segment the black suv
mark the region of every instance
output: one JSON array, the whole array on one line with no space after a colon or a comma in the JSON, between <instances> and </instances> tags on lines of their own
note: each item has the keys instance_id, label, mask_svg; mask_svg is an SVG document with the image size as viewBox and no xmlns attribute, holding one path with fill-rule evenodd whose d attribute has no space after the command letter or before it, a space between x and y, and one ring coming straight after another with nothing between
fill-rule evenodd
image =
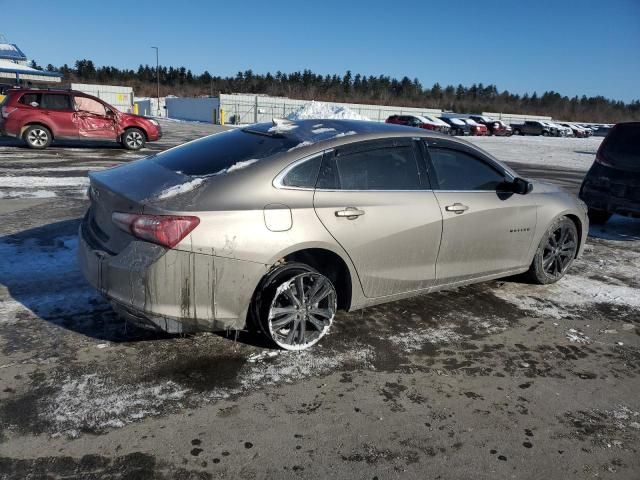
<instances>
[{"instance_id":1,"label":"black suv","mask_svg":"<svg viewBox=\"0 0 640 480\"><path fill-rule=\"evenodd\" d=\"M610 218L613 213L636 217L640 217L640 122L617 123L605 138L599 148L594 162L587 174L582 184L579 195L582 200L587 204L590 222L594 224L603 224Z\"/></svg>"}]
</instances>

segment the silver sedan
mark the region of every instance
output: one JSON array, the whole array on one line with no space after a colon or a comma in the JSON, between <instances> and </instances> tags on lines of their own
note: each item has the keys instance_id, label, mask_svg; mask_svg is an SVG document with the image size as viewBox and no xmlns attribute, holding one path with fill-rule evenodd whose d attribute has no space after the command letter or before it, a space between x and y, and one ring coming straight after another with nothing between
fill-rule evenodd
<instances>
[{"instance_id":1,"label":"silver sedan","mask_svg":"<svg viewBox=\"0 0 640 480\"><path fill-rule=\"evenodd\" d=\"M314 345L329 331L338 309L353 310L447 288L518 274L541 285L558 281L584 247L588 226L584 203L554 185L525 180L484 151L464 141L424 130L371 122L327 120L275 121L271 124L258 124L210 136L107 171L91 174L90 206L80 229L79 263L87 280L110 300L117 311L131 319L170 332L257 328L278 347L298 351Z\"/></svg>"}]
</instances>

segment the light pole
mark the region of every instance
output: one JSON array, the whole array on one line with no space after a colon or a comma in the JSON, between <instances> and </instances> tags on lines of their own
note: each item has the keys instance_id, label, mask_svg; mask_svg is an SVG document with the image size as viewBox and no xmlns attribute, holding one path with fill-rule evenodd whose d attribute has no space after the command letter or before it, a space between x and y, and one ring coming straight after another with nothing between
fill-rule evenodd
<instances>
[{"instance_id":1,"label":"light pole","mask_svg":"<svg viewBox=\"0 0 640 480\"><path fill-rule=\"evenodd\" d=\"M157 114L159 118L161 116L159 99L160 97L160 89L159 68L159 51L158 47L153 46L150 48L155 49L156 53L156 67L157 89Z\"/></svg>"}]
</instances>

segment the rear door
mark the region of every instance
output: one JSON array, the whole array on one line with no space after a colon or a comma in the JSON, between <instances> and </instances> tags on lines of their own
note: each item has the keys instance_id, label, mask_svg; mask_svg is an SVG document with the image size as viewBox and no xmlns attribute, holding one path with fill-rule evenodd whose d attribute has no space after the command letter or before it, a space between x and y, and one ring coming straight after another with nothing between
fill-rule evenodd
<instances>
[{"instance_id":1,"label":"rear door","mask_svg":"<svg viewBox=\"0 0 640 480\"><path fill-rule=\"evenodd\" d=\"M431 286L435 279L435 263L440 243L442 218L435 196L428 183L425 166L418 152L417 142L407 138L378 142L362 142L343 147L325 154L314 196L314 206L319 219L350 257L358 273L365 295L372 298L422 289Z\"/></svg>"},{"instance_id":2,"label":"rear door","mask_svg":"<svg viewBox=\"0 0 640 480\"><path fill-rule=\"evenodd\" d=\"M525 265L530 261L527 257L535 229L537 207L533 200L533 196L502 192L505 180L511 180L511 175L494 162L471 147L452 141L430 138L428 145L430 176L443 218L442 240L436 268L438 284L450 283L516 269Z\"/></svg>"},{"instance_id":3,"label":"rear door","mask_svg":"<svg viewBox=\"0 0 640 480\"><path fill-rule=\"evenodd\" d=\"M116 130L116 125L117 119L114 113L107 109L104 104L94 99L85 96L75 95L75 103L76 113L75 115L79 136L84 138L105 139L115 140L117 135Z\"/></svg>"},{"instance_id":4,"label":"rear door","mask_svg":"<svg viewBox=\"0 0 640 480\"><path fill-rule=\"evenodd\" d=\"M54 138L73 138L77 136L77 127L74 121L74 110L71 101L71 96L66 93L43 93L41 99L40 109L47 122L52 126Z\"/></svg>"}]
</instances>

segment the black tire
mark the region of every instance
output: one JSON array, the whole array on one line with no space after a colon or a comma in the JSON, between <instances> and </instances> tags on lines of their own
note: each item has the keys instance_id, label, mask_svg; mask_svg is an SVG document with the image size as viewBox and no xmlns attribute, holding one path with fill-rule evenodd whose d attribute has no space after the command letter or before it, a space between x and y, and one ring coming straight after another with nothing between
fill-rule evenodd
<instances>
[{"instance_id":1,"label":"black tire","mask_svg":"<svg viewBox=\"0 0 640 480\"><path fill-rule=\"evenodd\" d=\"M25 131L23 135L23 139L28 147L34 149L45 149L51 144L52 140L52 136L51 132L48 128L41 125L30 125Z\"/></svg>"},{"instance_id":2,"label":"black tire","mask_svg":"<svg viewBox=\"0 0 640 480\"><path fill-rule=\"evenodd\" d=\"M530 267L528 271L524 275L526 279L532 283L543 284L549 284L554 283L561 279L566 273L575 258L579 241L578 234L576 226L572 220L566 217L561 217L552 223L543 236L537 249ZM564 232L567 232L570 241L566 243L563 239ZM571 240L573 245L569 247Z\"/></svg>"},{"instance_id":3,"label":"black tire","mask_svg":"<svg viewBox=\"0 0 640 480\"><path fill-rule=\"evenodd\" d=\"M128 128L123 132L121 139L121 143L125 149L134 151L139 150L145 146L146 140L146 134L141 130L137 128Z\"/></svg>"},{"instance_id":4,"label":"black tire","mask_svg":"<svg viewBox=\"0 0 640 480\"><path fill-rule=\"evenodd\" d=\"M288 344L280 338L274 330L270 321L270 311L276 298L281 292L282 287L292 280L301 276L312 275L327 281L333 291L332 307L334 312L337 308L337 300L334 287L330 280L322 275L315 269L308 265L300 262L289 262L276 267L265 276L257 289L251 304L251 313L253 324L258 326L261 332L275 347L290 350L302 350L310 347L319 341L327 332L333 319L333 315L328 321L325 330L317 332L318 338L297 345L295 343L296 339L292 339L293 344Z\"/></svg>"},{"instance_id":5,"label":"black tire","mask_svg":"<svg viewBox=\"0 0 640 480\"><path fill-rule=\"evenodd\" d=\"M521 131L522 130L516 129L514 129L512 133L512 135L523 135Z\"/></svg>"},{"instance_id":6,"label":"black tire","mask_svg":"<svg viewBox=\"0 0 640 480\"><path fill-rule=\"evenodd\" d=\"M606 223L610 218L613 214L603 210L588 208L588 215L590 223L596 225L602 225Z\"/></svg>"},{"instance_id":7,"label":"black tire","mask_svg":"<svg viewBox=\"0 0 640 480\"><path fill-rule=\"evenodd\" d=\"M543 131L542 134L542 136L546 136L545 137L549 136L549 132L545 131Z\"/></svg>"}]
</instances>

